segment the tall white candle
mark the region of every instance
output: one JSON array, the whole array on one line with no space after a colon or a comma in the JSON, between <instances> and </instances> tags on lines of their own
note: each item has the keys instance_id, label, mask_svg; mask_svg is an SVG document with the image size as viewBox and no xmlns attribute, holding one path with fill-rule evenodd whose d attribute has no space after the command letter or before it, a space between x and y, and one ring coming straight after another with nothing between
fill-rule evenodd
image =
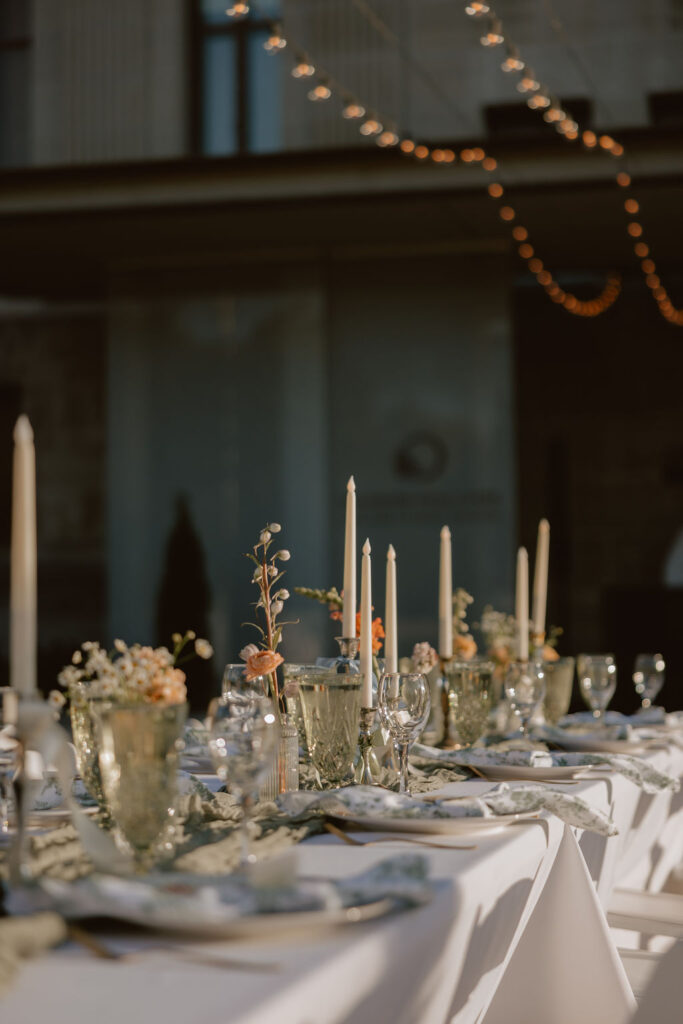
<instances>
[{"instance_id":1,"label":"tall white candle","mask_svg":"<svg viewBox=\"0 0 683 1024\"><path fill-rule=\"evenodd\" d=\"M438 652L441 658L450 659L453 654L453 612L451 531L448 526L443 526L440 533L440 561L439 584L439 619Z\"/></svg>"},{"instance_id":2,"label":"tall white candle","mask_svg":"<svg viewBox=\"0 0 683 1024\"><path fill-rule=\"evenodd\" d=\"M343 638L356 638L356 498L354 477L350 476L347 484L344 558L343 595Z\"/></svg>"},{"instance_id":3,"label":"tall white candle","mask_svg":"<svg viewBox=\"0 0 683 1024\"><path fill-rule=\"evenodd\" d=\"M534 635L539 637L545 635L549 554L549 541L550 527L546 518L540 520L538 527L536 555L534 571L533 592L532 630Z\"/></svg>"},{"instance_id":4,"label":"tall white candle","mask_svg":"<svg viewBox=\"0 0 683 1024\"><path fill-rule=\"evenodd\" d=\"M27 416L21 415L15 424L13 467L10 590L10 685L26 695L36 690L37 635L37 558L35 452L33 431Z\"/></svg>"},{"instance_id":5,"label":"tall white candle","mask_svg":"<svg viewBox=\"0 0 683 1024\"><path fill-rule=\"evenodd\" d=\"M397 605L396 572L396 552L390 543L387 554L386 576L385 619L385 673L396 673L398 669Z\"/></svg>"},{"instance_id":6,"label":"tall white candle","mask_svg":"<svg viewBox=\"0 0 683 1024\"><path fill-rule=\"evenodd\" d=\"M368 708L373 707L372 696L372 603L371 580L371 548L370 543L367 538L362 549L360 639L361 707Z\"/></svg>"},{"instance_id":7,"label":"tall white candle","mask_svg":"<svg viewBox=\"0 0 683 1024\"><path fill-rule=\"evenodd\" d=\"M516 592L516 616L518 632L518 656L523 661L527 661L529 653L529 625L528 602L528 585L529 581L528 566L528 556L526 548L520 546L517 557Z\"/></svg>"}]
</instances>

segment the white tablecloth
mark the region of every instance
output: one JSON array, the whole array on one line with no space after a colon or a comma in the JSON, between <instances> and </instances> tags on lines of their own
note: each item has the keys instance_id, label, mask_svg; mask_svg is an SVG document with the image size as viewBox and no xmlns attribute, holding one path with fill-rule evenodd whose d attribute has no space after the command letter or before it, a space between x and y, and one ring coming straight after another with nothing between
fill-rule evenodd
<instances>
[{"instance_id":1,"label":"white tablecloth","mask_svg":"<svg viewBox=\"0 0 683 1024\"><path fill-rule=\"evenodd\" d=\"M553 817L517 824L496 835L472 839L476 850L448 850L465 840L438 837L445 850L385 844L355 849L328 835L314 838L298 847L301 873L327 876L352 874L399 850L419 851L429 859L432 876L439 881L436 897L428 906L367 924L277 943L211 943L207 948L227 956L278 962L283 968L276 973L249 973L181 963L164 954L150 952L140 960L122 963L101 961L69 946L27 965L0 1008L1 1019L14 1022L49 1020L51 1024L118 1024L152 1018L166 1024L378 1024L441 1024L448 1020L463 1024L624 1024L634 1010L633 999L601 909L615 881L638 876L651 880L663 873L666 862L681 856L681 828L660 851L660 838L680 811L680 801L666 792L649 798L620 775L607 778L586 780L570 788L598 806L611 808L621 835L608 839L575 832ZM649 754L660 766L683 772L683 751ZM455 792L483 790L491 784L479 780L446 787ZM139 949L146 941L137 937L131 944Z\"/></svg>"}]
</instances>

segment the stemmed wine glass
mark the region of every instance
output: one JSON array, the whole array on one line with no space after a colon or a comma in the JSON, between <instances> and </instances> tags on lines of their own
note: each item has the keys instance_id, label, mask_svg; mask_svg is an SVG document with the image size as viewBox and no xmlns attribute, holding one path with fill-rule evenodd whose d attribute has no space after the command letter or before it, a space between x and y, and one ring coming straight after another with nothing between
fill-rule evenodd
<instances>
[{"instance_id":1,"label":"stemmed wine glass","mask_svg":"<svg viewBox=\"0 0 683 1024\"><path fill-rule=\"evenodd\" d=\"M650 707L663 686L666 665L662 654L638 654L635 660L633 676L632 676L636 691L641 698L641 706L643 710Z\"/></svg>"},{"instance_id":2,"label":"stemmed wine glass","mask_svg":"<svg viewBox=\"0 0 683 1024\"><path fill-rule=\"evenodd\" d=\"M544 666L542 661L514 661L508 666L504 682L505 693L510 703L519 714L522 720L522 735L524 739L529 739L529 724L537 705L544 699L546 684Z\"/></svg>"},{"instance_id":3,"label":"stemmed wine glass","mask_svg":"<svg viewBox=\"0 0 683 1024\"><path fill-rule=\"evenodd\" d=\"M400 765L399 784L399 793L410 794L408 782L408 755L410 747L424 729L429 715L430 707L430 693L426 677L420 673L385 673L380 680L378 690L378 709L380 720L392 737Z\"/></svg>"},{"instance_id":4,"label":"stemmed wine glass","mask_svg":"<svg viewBox=\"0 0 683 1024\"><path fill-rule=\"evenodd\" d=\"M617 668L613 654L579 654L577 658L577 668L579 679L580 691L585 702L592 711L593 716L597 723L604 722L606 709L615 691L617 682Z\"/></svg>"},{"instance_id":5,"label":"stemmed wine glass","mask_svg":"<svg viewBox=\"0 0 683 1024\"><path fill-rule=\"evenodd\" d=\"M209 747L216 773L223 782L230 784L230 789L238 798L242 812L241 823L241 845L240 866L243 870L257 858L249 850L248 821L259 787L268 775L276 757L279 741L279 729L277 717L272 701L268 698L258 695L253 688L233 687L220 697L210 730Z\"/></svg>"}]
</instances>

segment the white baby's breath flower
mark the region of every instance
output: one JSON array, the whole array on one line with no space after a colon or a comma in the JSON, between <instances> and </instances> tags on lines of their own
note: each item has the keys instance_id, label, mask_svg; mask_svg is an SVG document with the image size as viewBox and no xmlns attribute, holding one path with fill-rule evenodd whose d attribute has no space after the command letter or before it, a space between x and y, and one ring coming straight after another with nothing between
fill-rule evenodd
<instances>
[{"instance_id":1,"label":"white baby's breath flower","mask_svg":"<svg viewBox=\"0 0 683 1024\"><path fill-rule=\"evenodd\" d=\"M281 525L278 523L271 523L268 528L271 534L273 533L277 533L281 531Z\"/></svg>"},{"instance_id":2,"label":"white baby's breath flower","mask_svg":"<svg viewBox=\"0 0 683 1024\"><path fill-rule=\"evenodd\" d=\"M189 640L193 640L196 638L196 634L194 630L188 630L186 633L186 638Z\"/></svg>"},{"instance_id":3,"label":"white baby's breath flower","mask_svg":"<svg viewBox=\"0 0 683 1024\"><path fill-rule=\"evenodd\" d=\"M276 600L271 603L271 614L276 615L283 611L284 606L283 602L279 600Z\"/></svg>"},{"instance_id":4,"label":"white baby's breath flower","mask_svg":"<svg viewBox=\"0 0 683 1024\"><path fill-rule=\"evenodd\" d=\"M121 653L125 653L127 646L123 640L117 637L114 641L114 645L115 649Z\"/></svg>"},{"instance_id":5,"label":"white baby's breath flower","mask_svg":"<svg viewBox=\"0 0 683 1024\"><path fill-rule=\"evenodd\" d=\"M259 538L261 543L266 543L271 540L271 532L267 529L262 531Z\"/></svg>"},{"instance_id":6,"label":"white baby's breath flower","mask_svg":"<svg viewBox=\"0 0 683 1024\"><path fill-rule=\"evenodd\" d=\"M212 645L211 645L207 639L197 638L194 645L196 654L201 658L205 660L211 658L214 652Z\"/></svg>"},{"instance_id":7,"label":"white baby's breath flower","mask_svg":"<svg viewBox=\"0 0 683 1024\"><path fill-rule=\"evenodd\" d=\"M291 556L290 552L286 549L278 551L275 557L282 561L288 561Z\"/></svg>"},{"instance_id":8,"label":"white baby's breath flower","mask_svg":"<svg viewBox=\"0 0 683 1024\"><path fill-rule=\"evenodd\" d=\"M48 702L53 709L58 712L62 709L66 702L66 698L62 692L53 689L48 696Z\"/></svg>"},{"instance_id":9,"label":"white baby's breath flower","mask_svg":"<svg viewBox=\"0 0 683 1024\"><path fill-rule=\"evenodd\" d=\"M82 653L79 649L73 652L72 659L72 664L77 665L81 663L83 659L82 657Z\"/></svg>"},{"instance_id":10,"label":"white baby's breath flower","mask_svg":"<svg viewBox=\"0 0 683 1024\"><path fill-rule=\"evenodd\" d=\"M256 644L251 643L247 645L241 650L239 655L242 660L247 661L251 657L259 653L259 649Z\"/></svg>"},{"instance_id":11,"label":"white baby's breath flower","mask_svg":"<svg viewBox=\"0 0 683 1024\"><path fill-rule=\"evenodd\" d=\"M174 644L178 644L182 642L182 636L180 633L176 632L172 634L172 641Z\"/></svg>"}]
</instances>

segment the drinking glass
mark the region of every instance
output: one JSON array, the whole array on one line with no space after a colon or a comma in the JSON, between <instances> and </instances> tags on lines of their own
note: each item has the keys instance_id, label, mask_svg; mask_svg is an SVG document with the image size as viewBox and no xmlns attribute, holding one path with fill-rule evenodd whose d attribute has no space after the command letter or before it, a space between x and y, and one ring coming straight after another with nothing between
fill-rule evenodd
<instances>
[{"instance_id":1,"label":"drinking glass","mask_svg":"<svg viewBox=\"0 0 683 1024\"><path fill-rule=\"evenodd\" d=\"M18 764L18 742L16 738L16 726L18 718L18 694L16 690L10 687L0 687L0 724L2 728L0 735L0 832L5 833L9 832L9 816L10 808L13 803L13 783Z\"/></svg>"},{"instance_id":2,"label":"drinking glass","mask_svg":"<svg viewBox=\"0 0 683 1024\"><path fill-rule=\"evenodd\" d=\"M645 709L649 708L664 684L665 662L661 654L656 654L638 654L635 660L633 680L637 694L641 697L641 707Z\"/></svg>"},{"instance_id":3,"label":"drinking glass","mask_svg":"<svg viewBox=\"0 0 683 1024\"><path fill-rule=\"evenodd\" d=\"M83 784L91 797L95 800L102 813L107 815L107 811L98 755L97 723L96 718L97 710L109 706L109 702L106 698L90 696L87 685L80 684L74 688L71 694L70 713L72 736L76 754L77 769Z\"/></svg>"},{"instance_id":4,"label":"drinking glass","mask_svg":"<svg viewBox=\"0 0 683 1024\"><path fill-rule=\"evenodd\" d=\"M246 679L247 669L245 663L227 664L223 673L222 692L223 696L235 690L242 693L251 692L256 696L270 697L268 679L264 676L258 676L251 680Z\"/></svg>"},{"instance_id":5,"label":"drinking glass","mask_svg":"<svg viewBox=\"0 0 683 1024\"><path fill-rule=\"evenodd\" d=\"M494 667L493 662L483 659L454 660L447 663L444 668L448 706L448 715L446 735L446 745L456 747L460 745L471 746L481 736L485 729L490 708L490 690Z\"/></svg>"},{"instance_id":6,"label":"drinking glass","mask_svg":"<svg viewBox=\"0 0 683 1024\"><path fill-rule=\"evenodd\" d=\"M157 704L107 705L94 709L99 745L99 762L105 799L114 824L113 834L118 847L133 856L136 869L144 871L160 857L172 853L178 788L177 779L183 729L187 713L187 703L165 706Z\"/></svg>"},{"instance_id":7,"label":"drinking glass","mask_svg":"<svg viewBox=\"0 0 683 1024\"><path fill-rule=\"evenodd\" d=\"M285 665L285 686L297 684L307 747L316 775L316 782L319 788L333 788L352 781L354 758L358 744L359 732L361 688L361 675L354 673L339 673L336 668L313 665Z\"/></svg>"},{"instance_id":8,"label":"drinking glass","mask_svg":"<svg viewBox=\"0 0 683 1024\"><path fill-rule=\"evenodd\" d=\"M388 673L381 677L378 689L378 710L380 719L392 737L400 765L399 784L399 793L409 794L408 773L408 756L410 747L424 729L430 710L430 692L426 676L420 673Z\"/></svg>"},{"instance_id":9,"label":"drinking glass","mask_svg":"<svg viewBox=\"0 0 683 1024\"><path fill-rule=\"evenodd\" d=\"M210 731L209 746L216 773L237 797L242 810L240 867L244 868L256 859L249 849L248 822L259 787L265 780L276 758L279 741L278 719L272 701L267 697L255 695L247 690L240 692L236 689L223 695L219 701Z\"/></svg>"},{"instance_id":10,"label":"drinking glass","mask_svg":"<svg viewBox=\"0 0 683 1024\"><path fill-rule=\"evenodd\" d=\"M522 734L525 739L529 739L529 724L537 705L544 699L546 682L544 664L539 661L530 662L512 661L508 667L505 675L504 684L505 693L510 703L519 714L522 721Z\"/></svg>"},{"instance_id":11,"label":"drinking glass","mask_svg":"<svg viewBox=\"0 0 683 1024\"><path fill-rule=\"evenodd\" d=\"M543 711L546 722L554 726L568 712L571 702L575 662L574 657L564 657L551 661L545 661L544 666L546 681L546 689L543 704Z\"/></svg>"},{"instance_id":12,"label":"drinking glass","mask_svg":"<svg viewBox=\"0 0 683 1024\"><path fill-rule=\"evenodd\" d=\"M577 658L577 666L580 690L583 698L588 707L592 710L593 716L597 723L604 722L605 711L616 689L617 677L617 670L613 654L579 654Z\"/></svg>"}]
</instances>

